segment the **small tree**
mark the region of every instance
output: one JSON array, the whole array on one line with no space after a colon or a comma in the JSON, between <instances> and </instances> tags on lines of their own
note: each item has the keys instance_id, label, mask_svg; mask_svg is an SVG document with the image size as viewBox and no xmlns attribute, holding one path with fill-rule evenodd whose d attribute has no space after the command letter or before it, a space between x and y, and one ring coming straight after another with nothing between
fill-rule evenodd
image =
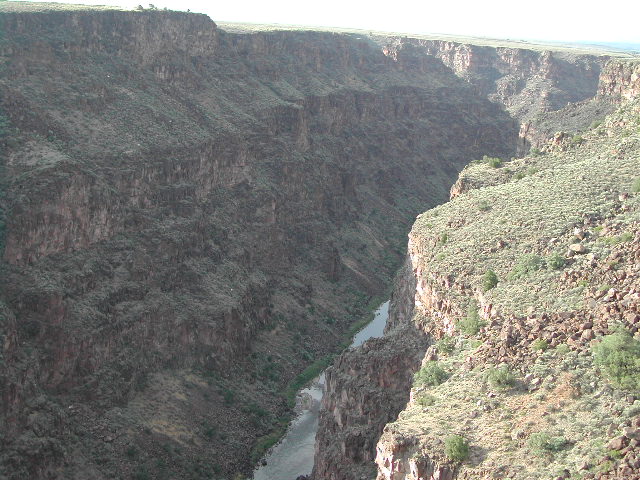
<instances>
[{"instance_id":1,"label":"small tree","mask_svg":"<svg viewBox=\"0 0 640 480\"><path fill-rule=\"evenodd\" d=\"M640 341L636 340L627 331L620 331L604 337L601 342L593 347L594 363L603 368L605 374L613 386L626 390L636 390L640 389Z\"/></svg>"},{"instance_id":2,"label":"small tree","mask_svg":"<svg viewBox=\"0 0 640 480\"><path fill-rule=\"evenodd\" d=\"M469 453L469 447L468 443L462 436L458 435L451 435L445 438L445 454L451 461L458 462L462 462L468 457Z\"/></svg>"},{"instance_id":3,"label":"small tree","mask_svg":"<svg viewBox=\"0 0 640 480\"><path fill-rule=\"evenodd\" d=\"M472 336L477 334L481 328L486 324L482 321L478 312L478 305L473 299L469 304L467 311L467 316L456 324L457 328L464 334Z\"/></svg>"},{"instance_id":4,"label":"small tree","mask_svg":"<svg viewBox=\"0 0 640 480\"><path fill-rule=\"evenodd\" d=\"M508 389L514 386L516 382L516 378L515 377L507 365L502 365L501 367L495 368L490 368L487 374L487 379L490 384L495 388L504 389Z\"/></svg>"},{"instance_id":5,"label":"small tree","mask_svg":"<svg viewBox=\"0 0 640 480\"><path fill-rule=\"evenodd\" d=\"M483 277L483 281L482 285L485 292L492 289L496 287L498 283L498 278L495 272L491 269L486 271Z\"/></svg>"},{"instance_id":6,"label":"small tree","mask_svg":"<svg viewBox=\"0 0 640 480\"><path fill-rule=\"evenodd\" d=\"M450 374L440 366L437 361L428 361L414 376L414 380L417 385L436 386L446 381Z\"/></svg>"},{"instance_id":7,"label":"small tree","mask_svg":"<svg viewBox=\"0 0 640 480\"><path fill-rule=\"evenodd\" d=\"M566 262L565 258L560 254L558 252L554 252L548 257L546 262L548 267L553 270L560 270L565 266Z\"/></svg>"}]
</instances>

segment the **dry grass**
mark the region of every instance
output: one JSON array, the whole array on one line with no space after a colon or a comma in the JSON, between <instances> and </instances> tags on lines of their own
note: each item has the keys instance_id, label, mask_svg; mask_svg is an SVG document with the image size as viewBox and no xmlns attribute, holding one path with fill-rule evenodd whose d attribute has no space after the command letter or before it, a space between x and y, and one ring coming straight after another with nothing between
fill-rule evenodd
<instances>
[{"instance_id":1,"label":"dry grass","mask_svg":"<svg viewBox=\"0 0 640 480\"><path fill-rule=\"evenodd\" d=\"M582 290L559 289L557 281L562 272L543 269L521 278L509 278L514 267L525 255L534 254L546 257L555 252L564 254L572 241L574 227L582 226L584 217L591 216L605 218L611 216L618 202L618 195L629 191L640 167L640 127L635 124L639 105L637 101L625 111L610 117L609 125L626 122L625 129L609 129L607 133L592 131L584 135L585 143L579 147L568 147L567 151L554 151L545 155L507 162L503 167L495 169L483 164L472 164L462 173L462 178L474 188L450 202L420 215L415 223L411 236L424 252L428 269L442 276L449 274L472 285L477 290L481 289L483 274L490 269L497 273L499 280L498 286L484 294L485 301L500 308L502 312L524 314L531 305L539 311L562 311L578 309L582 304ZM628 199L631 209L619 220L629 222L638 219L638 195ZM594 234L584 242L588 250L601 254L606 252L606 244L596 244ZM433 247L443 234L447 234L448 242ZM575 262L587 262L590 256L577 256ZM504 247L495 247L503 241Z\"/></svg>"}]
</instances>

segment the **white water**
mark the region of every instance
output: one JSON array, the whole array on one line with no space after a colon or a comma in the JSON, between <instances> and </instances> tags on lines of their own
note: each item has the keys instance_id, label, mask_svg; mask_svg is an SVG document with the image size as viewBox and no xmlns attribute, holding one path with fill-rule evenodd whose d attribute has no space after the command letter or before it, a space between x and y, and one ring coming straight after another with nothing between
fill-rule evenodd
<instances>
[{"instance_id":1,"label":"white water","mask_svg":"<svg viewBox=\"0 0 640 480\"><path fill-rule=\"evenodd\" d=\"M300 412L290 425L284 437L276 446L271 449L265 458L268 464L255 468L253 480L294 480L301 475L309 475L313 469L315 437L318 427L319 408L324 389L324 372L309 387L300 391L296 400L296 410ZM374 319L358 333L354 337L351 347L359 346L368 339L382 336L388 317L389 301L381 305L375 313Z\"/></svg>"}]
</instances>

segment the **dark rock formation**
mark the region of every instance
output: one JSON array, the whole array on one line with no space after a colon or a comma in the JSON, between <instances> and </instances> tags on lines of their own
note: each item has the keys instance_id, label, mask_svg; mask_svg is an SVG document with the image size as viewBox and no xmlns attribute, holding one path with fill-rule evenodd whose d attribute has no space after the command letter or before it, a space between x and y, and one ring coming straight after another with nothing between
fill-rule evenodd
<instances>
[{"instance_id":1,"label":"dark rock formation","mask_svg":"<svg viewBox=\"0 0 640 480\"><path fill-rule=\"evenodd\" d=\"M155 11L131 12L71 10L66 12L2 12L0 106L10 126L3 142L7 182L1 200L7 226L0 289L2 360L0 371L2 475L12 478L188 477L249 471L259 451L251 448L276 428L289 409L279 394L307 363L336 349L349 325L364 313L369 296L382 294L402 257L405 232L418 211L445 200L451 183L467 160L484 154L512 156L518 126L496 105L476 93L435 58L423 55L420 61L399 63L384 55L375 43L357 36L307 32L228 34L203 15Z\"/></svg>"}]
</instances>

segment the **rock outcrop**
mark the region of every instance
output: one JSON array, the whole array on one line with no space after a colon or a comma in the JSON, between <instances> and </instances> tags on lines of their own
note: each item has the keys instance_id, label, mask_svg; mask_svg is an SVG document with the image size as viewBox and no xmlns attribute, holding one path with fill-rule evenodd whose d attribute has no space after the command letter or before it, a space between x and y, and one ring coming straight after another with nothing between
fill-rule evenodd
<instances>
[{"instance_id":1,"label":"rock outcrop","mask_svg":"<svg viewBox=\"0 0 640 480\"><path fill-rule=\"evenodd\" d=\"M387 423L394 420L409 400L408 395L413 377L429 344L429 340L413 321L413 302L410 297L415 290L415 282L408 260L397 278L398 286L391 301L390 310L384 338L368 340L363 346L352 349L342 354L326 372L325 394L322 401L316 445L315 463L312 478L329 480L371 478L375 475L374 459L376 442Z\"/></svg>"},{"instance_id":2,"label":"rock outcrop","mask_svg":"<svg viewBox=\"0 0 640 480\"><path fill-rule=\"evenodd\" d=\"M335 363L326 373L326 392L322 401L319 433L316 438L316 453L313 478L336 480L347 478L371 478L375 476L374 455L377 439L387 423L395 419L409 399L408 395L414 371L418 368L428 344L428 339L413 327L407 326L388 333L384 338L368 340L362 347L342 354Z\"/></svg>"}]
</instances>

